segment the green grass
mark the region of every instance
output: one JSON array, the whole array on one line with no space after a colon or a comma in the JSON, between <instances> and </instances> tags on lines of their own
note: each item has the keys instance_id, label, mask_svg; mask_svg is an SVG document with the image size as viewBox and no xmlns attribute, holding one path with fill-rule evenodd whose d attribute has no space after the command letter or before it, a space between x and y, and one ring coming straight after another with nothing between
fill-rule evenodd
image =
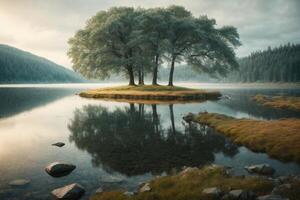
<instances>
[{"instance_id":1,"label":"green grass","mask_svg":"<svg viewBox=\"0 0 300 200\"><path fill-rule=\"evenodd\" d=\"M149 192L139 193L133 196L129 197L124 195L122 191L115 191L105 192L101 194L95 196L90 199L95 200L162 200L208 200L214 199L203 194L202 195L203 188L214 187L219 187L222 191L227 192L233 189L242 189L249 190L253 191L258 194L266 194L270 192L273 187L271 182L261 178L255 177L245 177L247 178L240 177L228 176L224 168L220 167L206 167L202 169L195 169L186 173L180 173L176 175L157 178L150 182L151 191Z\"/></svg>"},{"instance_id":2,"label":"green grass","mask_svg":"<svg viewBox=\"0 0 300 200\"><path fill-rule=\"evenodd\" d=\"M208 125L214 128L219 132L232 139L236 143L244 145L253 150L261 152L265 152L271 156L283 160L300 162L300 119L291 119L269 120L236 119L231 117L214 113L201 113L194 119L199 123Z\"/></svg>"}]
</instances>

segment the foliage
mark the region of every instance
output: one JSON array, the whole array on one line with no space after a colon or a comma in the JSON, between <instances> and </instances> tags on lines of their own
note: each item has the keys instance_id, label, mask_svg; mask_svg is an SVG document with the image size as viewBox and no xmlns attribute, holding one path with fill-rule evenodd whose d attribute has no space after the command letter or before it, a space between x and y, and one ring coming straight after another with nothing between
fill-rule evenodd
<instances>
[{"instance_id":1,"label":"foliage","mask_svg":"<svg viewBox=\"0 0 300 200\"><path fill-rule=\"evenodd\" d=\"M81 76L67 69L48 60L41 57L36 56L28 52L23 51L9 46L0 44L0 83L42 83L65 82L83 82L84 80Z\"/></svg>"},{"instance_id":2,"label":"foliage","mask_svg":"<svg viewBox=\"0 0 300 200\"><path fill-rule=\"evenodd\" d=\"M112 74L125 74L129 79L129 85L135 85L134 76L138 75L139 83L143 84L144 75L151 72L153 77L152 84L157 84L157 75L159 66L165 61L170 62L169 86L173 86L173 76L176 63L184 61L192 65L196 71L225 76L227 71L237 67L237 63L235 57L234 48L240 45L239 36L235 28L227 26L220 28L216 28L216 23L214 19L209 19L206 17L195 18L191 12L180 6L171 6L167 8L137 9L129 7L114 7L106 11L101 11L91 18L84 29L78 31L73 38L69 40L70 48L68 54L72 60L74 70L82 74L87 77L106 79Z\"/></svg>"}]
</instances>

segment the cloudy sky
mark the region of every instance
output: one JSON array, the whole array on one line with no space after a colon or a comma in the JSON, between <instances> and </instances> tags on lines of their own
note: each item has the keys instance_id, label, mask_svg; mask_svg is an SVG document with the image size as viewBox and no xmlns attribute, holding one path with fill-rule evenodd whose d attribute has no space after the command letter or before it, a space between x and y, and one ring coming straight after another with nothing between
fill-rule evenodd
<instances>
[{"instance_id":1,"label":"cloudy sky","mask_svg":"<svg viewBox=\"0 0 300 200\"><path fill-rule=\"evenodd\" d=\"M191 11L195 16L206 15L217 20L218 26L228 25L232 25L238 28L243 46L237 49L237 56L244 56L253 51L289 42L300 43L300 0L122 0L118 1L110 0L0 0L0 43L10 45L33 53L47 58L57 63L71 68L71 64L66 54L68 47L67 41L76 31L84 26L86 20L95 14L98 10L105 10L113 6L155 7L175 4L184 6Z\"/></svg>"}]
</instances>

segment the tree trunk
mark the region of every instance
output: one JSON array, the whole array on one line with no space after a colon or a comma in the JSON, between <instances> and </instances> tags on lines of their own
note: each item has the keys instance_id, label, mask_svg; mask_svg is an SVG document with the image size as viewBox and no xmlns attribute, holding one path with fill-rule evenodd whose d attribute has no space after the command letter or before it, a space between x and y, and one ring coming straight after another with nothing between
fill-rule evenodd
<instances>
[{"instance_id":1,"label":"tree trunk","mask_svg":"<svg viewBox=\"0 0 300 200\"><path fill-rule=\"evenodd\" d=\"M129 85L135 85L134 76L134 75L133 71L132 66L128 66L127 68L129 77Z\"/></svg>"},{"instance_id":2,"label":"tree trunk","mask_svg":"<svg viewBox=\"0 0 300 200\"><path fill-rule=\"evenodd\" d=\"M155 65L153 69L153 76L152 85L157 85L158 71L158 65L159 57L157 54L155 57Z\"/></svg>"},{"instance_id":3,"label":"tree trunk","mask_svg":"<svg viewBox=\"0 0 300 200\"><path fill-rule=\"evenodd\" d=\"M138 74L138 79L139 77L138 84L140 85L144 85L144 74L143 69L139 69Z\"/></svg>"},{"instance_id":4,"label":"tree trunk","mask_svg":"<svg viewBox=\"0 0 300 200\"><path fill-rule=\"evenodd\" d=\"M169 77L169 85L168 83L169 86L173 86L173 78L175 63L175 58L177 57L173 56L171 62L171 67Z\"/></svg>"}]
</instances>

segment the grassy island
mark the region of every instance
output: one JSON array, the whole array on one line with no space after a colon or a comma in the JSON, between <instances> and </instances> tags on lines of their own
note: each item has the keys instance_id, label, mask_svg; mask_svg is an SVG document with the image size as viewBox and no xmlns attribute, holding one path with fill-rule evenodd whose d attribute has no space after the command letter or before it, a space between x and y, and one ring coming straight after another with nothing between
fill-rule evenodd
<instances>
[{"instance_id":1,"label":"grassy island","mask_svg":"<svg viewBox=\"0 0 300 200\"><path fill-rule=\"evenodd\" d=\"M285 119L265 121L264 120L238 119L219 114L211 113L202 113L196 116L194 120L199 123L207 125L214 128L221 133L230 138L236 143L246 146L255 151L261 152L265 152L269 155L276 158L286 161L293 161L300 162L300 119Z\"/></svg>"},{"instance_id":2,"label":"grassy island","mask_svg":"<svg viewBox=\"0 0 300 200\"><path fill-rule=\"evenodd\" d=\"M150 101L149 103L158 103L159 101L164 102L175 102L196 101L200 101L212 99L217 99L222 95L216 91L209 91L182 87L172 86L150 85L144 85L140 86L122 86L105 88L90 90L78 94L82 97L92 98L111 99L137 102L146 103Z\"/></svg>"},{"instance_id":3,"label":"grassy island","mask_svg":"<svg viewBox=\"0 0 300 200\"><path fill-rule=\"evenodd\" d=\"M282 96L278 96L270 97L263 95L259 94L255 96L252 99L257 102L260 103L265 106L269 106L274 108L283 109L287 109L296 111L300 111L300 97Z\"/></svg>"}]
</instances>

